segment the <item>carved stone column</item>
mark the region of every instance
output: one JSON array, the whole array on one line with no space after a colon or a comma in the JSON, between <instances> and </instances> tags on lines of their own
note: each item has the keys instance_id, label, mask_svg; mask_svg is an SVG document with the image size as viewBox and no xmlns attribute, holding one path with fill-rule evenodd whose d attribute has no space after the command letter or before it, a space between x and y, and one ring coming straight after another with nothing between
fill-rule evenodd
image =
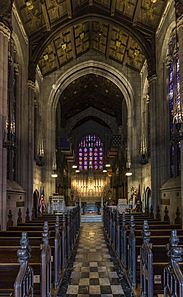
<instances>
[{"instance_id":1,"label":"carved stone column","mask_svg":"<svg viewBox=\"0 0 183 297\"><path fill-rule=\"evenodd\" d=\"M35 90L35 84L33 81L29 80L28 83L28 159L27 168L28 172L27 179L27 203L26 208L27 206L30 210L32 208L32 204L33 198L32 200L33 192L33 172L34 152L34 110Z\"/></svg>"},{"instance_id":2,"label":"carved stone column","mask_svg":"<svg viewBox=\"0 0 183 297\"><path fill-rule=\"evenodd\" d=\"M150 131L151 131L150 135L151 139L150 138L151 156L151 179L152 197L152 201L153 209L155 210L158 204L159 205L160 203L160 188L161 184L160 175L160 164L159 160L160 156L160 153L158 145L158 124L159 126L158 117L158 110L157 89L157 77L156 75L152 75L149 79L149 93L150 109L151 113L150 118Z\"/></svg>"},{"instance_id":3,"label":"carved stone column","mask_svg":"<svg viewBox=\"0 0 183 297\"><path fill-rule=\"evenodd\" d=\"M0 78L0 165L0 220L0 224L2 229L6 228L7 215L6 203L7 197L6 193L7 179L7 151L4 145L5 139L6 128L7 106L7 102L8 88L7 90L8 82L8 44L10 36L10 31L8 27L3 24L5 23L0 22Z\"/></svg>"}]
</instances>

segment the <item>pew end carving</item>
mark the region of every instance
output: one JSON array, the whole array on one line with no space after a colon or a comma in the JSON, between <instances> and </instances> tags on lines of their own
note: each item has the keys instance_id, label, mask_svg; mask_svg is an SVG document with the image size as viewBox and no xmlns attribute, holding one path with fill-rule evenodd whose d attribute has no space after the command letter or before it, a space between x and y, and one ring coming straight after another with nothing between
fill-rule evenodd
<instances>
[{"instance_id":1,"label":"pew end carving","mask_svg":"<svg viewBox=\"0 0 183 297\"><path fill-rule=\"evenodd\" d=\"M17 225L23 224L22 223L22 212L20 208L19 207L18 214Z\"/></svg>"},{"instance_id":2,"label":"pew end carving","mask_svg":"<svg viewBox=\"0 0 183 297\"><path fill-rule=\"evenodd\" d=\"M8 230L10 226L11 228L13 225L12 215L12 211L10 210L9 209L8 216L7 229Z\"/></svg>"}]
</instances>

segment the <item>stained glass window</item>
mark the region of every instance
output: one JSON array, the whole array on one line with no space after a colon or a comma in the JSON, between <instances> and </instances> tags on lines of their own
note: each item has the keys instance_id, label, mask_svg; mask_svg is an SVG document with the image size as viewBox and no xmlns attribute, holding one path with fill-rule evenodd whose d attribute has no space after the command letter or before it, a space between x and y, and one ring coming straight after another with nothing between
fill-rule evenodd
<instances>
[{"instance_id":1,"label":"stained glass window","mask_svg":"<svg viewBox=\"0 0 183 297\"><path fill-rule=\"evenodd\" d=\"M180 139L179 135L180 125L182 121L182 112L180 96L180 66L177 42L176 34L173 34L170 40L168 50L169 69L168 78L168 83L169 81L168 88L169 101L170 119L170 170L171 176L175 176L180 175Z\"/></svg>"},{"instance_id":2,"label":"stained glass window","mask_svg":"<svg viewBox=\"0 0 183 297\"><path fill-rule=\"evenodd\" d=\"M16 115L17 85L16 64L16 53L15 46L13 40L9 43L9 53L11 57L9 60L8 67L8 92L7 113L6 126L7 148L7 178L11 180L15 180L16 178Z\"/></svg>"},{"instance_id":3,"label":"stained glass window","mask_svg":"<svg viewBox=\"0 0 183 297\"><path fill-rule=\"evenodd\" d=\"M80 144L79 142L78 156L79 170L88 170L90 169L99 170L103 169L103 144L99 137L95 135L87 135L81 139Z\"/></svg>"}]
</instances>

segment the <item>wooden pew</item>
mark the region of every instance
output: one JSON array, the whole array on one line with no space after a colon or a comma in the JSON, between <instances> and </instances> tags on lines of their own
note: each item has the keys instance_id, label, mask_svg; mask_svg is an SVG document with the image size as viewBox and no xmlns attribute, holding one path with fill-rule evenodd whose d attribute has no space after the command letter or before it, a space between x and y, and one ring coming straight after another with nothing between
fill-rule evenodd
<instances>
[{"instance_id":1,"label":"wooden pew","mask_svg":"<svg viewBox=\"0 0 183 297\"><path fill-rule=\"evenodd\" d=\"M146 296L150 297L157 296L160 294L167 294L163 296L183 296L183 276L182 272L183 265L181 256L183 255L183 248L178 245L179 241L176 230L172 230L169 244L166 249L166 253L163 249L157 251L150 243L150 233L149 228L147 222L145 222L144 227L144 236L143 243L141 248L140 265L140 291L142 296Z\"/></svg>"},{"instance_id":2,"label":"wooden pew","mask_svg":"<svg viewBox=\"0 0 183 297\"><path fill-rule=\"evenodd\" d=\"M51 258L53 263L52 268L52 278L54 281L53 287L57 290L64 272L61 265L62 257L64 254L64 248L62 248L60 232L59 227L59 222L57 219L55 228L54 237L51 237L50 244L50 245L52 252L52 258ZM18 227L18 231L13 231L14 236L15 235L17 236L15 237L10 237L9 239L9 236L12 232L12 231L2 232L3 236L1 238L1 234L0 232L0 260L6 258L6 254L4 258L1 257L2 255L3 257L3 252L7 251L9 257L14 261L16 256L12 257L13 253L12 252L17 250L17 246L19 242L19 236L18 238L19 232L21 235L21 232ZM29 237L29 240L32 247L32 255L31 264L33 264L32 261L34 257L34 262L40 262L40 256L43 245L42 233L41 230L38 233L36 230L36 237ZM29 235L33 233L33 235L35 235L35 231L29 231L28 233ZM36 271L40 270L36 267L33 267ZM39 275L37 271L35 275ZM8 244L8 251L6 246L5 245L7 246ZM63 262L65 262L65 259L63 259ZM37 277L38 280L41 277ZM25 232L25 228L23 228L24 230ZM10 249L11 253L9 251ZM52 234L53 236L53 231Z\"/></svg>"},{"instance_id":3,"label":"wooden pew","mask_svg":"<svg viewBox=\"0 0 183 297\"><path fill-rule=\"evenodd\" d=\"M78 236L79 232L80 218L79 214L80 214L78 207L76 210L69 211L69 214L63 215L62 213L59 218L62 218L61 227L56 222L57 228L55 225L55 231L54 228L56 216L49 216L49 219L51 219L51 231L49 231L52 241L52 249L54 261L53 269L54 275L54 283L55 293L59 286L66 268L68 258L71 256L71 252ZM3 245L9 244L9 238L11 238L11 244L16 245L20 234L22 230L28 231L30 238L31 243L34 245L38 245L38 250L41 245L40 238L42 225L44 221L43 217L35 222L21 223L16 227L11 227L10 225L9 231L5 232L0 232L0 244L3 243ZM4 236L8 236L8 240L4 237ZM66 223L64 222L66 217ZM54 243L57 242L57 244Z\"/></svg>"},{"instance_id":4,"label":"wooden pew","mask_svg":"<svg viewBox=\"0 0 183 297\"><path fill-rule=\"evenodd\" d=\"M32 252L33 250L32 256L30 260L30 265L34 272L34 296L39 296L44 297L51 296L51 249L49 245L48 236L49 232L48 227L48 223L45 221L42 236L43 234L43 239L42 250L40 250L40 246L33 247ZM22 271L18 277L18 284L15 280L15 275L19 270L19 265L17 261L16 255L17 247L5 247L5 246L0 249L0 289L1 295L5 290L5 292L13 290L13 284L15 281L15 288L20 291L20 286L19 282L22 274ZM23 232L21 240L22 252L19 253L21 258L21 253L25 252L26 248L25 247L25 242L26 242L25 238L27 238L27 233ZM9 271L9 275L7 279L6 278L7 274L6 273L7 269ZM6 264L4 260L7 260ZM25 271L26 264L24 268Z\"/></svg>"},{"instance_id":5,"label":"wooden pew","mask_svg":"<svg viewBox=\"0 0 183 297\"><path fill-rule=\"evenodd\" d=\"M30 248L27 235L26 233L22 233L21 239L20 242L21 245L17 252L18 259L19 263L17 263L17 259L13 264L13 262L5 263L0 263L0 296L12 296L16 297L29 296L33 296L33 269L29 266L30 252Z\"/></svg>"},{"instance_id":6,"label":"wooden pew","mask_svg":"<svg viewBox=\"0 0 183 297\"><path fill-rule=\"evenodd\" d=\"M118 215L114 207L113 209L108 211L107 215L104 210L104 228L106 236L114 251L115 252L120 264L122 265L122 269L126 269L126 274L128 277L132 287L135 290L136 284L140 279L140 267L137 258L141 259L140 258L140 248L143 242L142 229L143 220L136 215L134 220L138 223L133 225L134 217L132 221L129 225L129 215L127 224L126 225L125 215L118 216ZM164 266L167 264L168 258L166 252L166 244L168 243L170 234L172 229L173 228L177 227L180 238L180 241L183 245L183 233L180 225L171 225L166 222L162 222L151 218L150 220L149 227L152 235L151 237L151 241L153 248L153 252L154 258L153 262L154 276L155 277L153 281L155 282L154 291L155 293L162 292L162 275ZM129 233L132 231L132 234Z\"/></svg>"}]
</instances>

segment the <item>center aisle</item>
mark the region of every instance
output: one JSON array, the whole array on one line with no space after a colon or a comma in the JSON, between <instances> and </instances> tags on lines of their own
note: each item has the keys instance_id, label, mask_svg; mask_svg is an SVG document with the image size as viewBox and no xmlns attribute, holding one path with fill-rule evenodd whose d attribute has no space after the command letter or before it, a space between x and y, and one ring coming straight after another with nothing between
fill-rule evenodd
<instances>
[{"instance_id":1,"label":"center aisle","mask_svg":"<svg viewBox=\"0 0 183 297\"><path fill-rule=\"evenodd\" d=\"M61 296L68 296L73 297L78 296L82 297L89 296L115 297L130 296L129 294L125 295L121 283L124 282L123 278L119 278L114 265L106 243L104 237L102 223L81 223L80 237L77 252L71 273L68 286L66 290L66 294L58 295Z\"/></svg>"}]
</instances>

